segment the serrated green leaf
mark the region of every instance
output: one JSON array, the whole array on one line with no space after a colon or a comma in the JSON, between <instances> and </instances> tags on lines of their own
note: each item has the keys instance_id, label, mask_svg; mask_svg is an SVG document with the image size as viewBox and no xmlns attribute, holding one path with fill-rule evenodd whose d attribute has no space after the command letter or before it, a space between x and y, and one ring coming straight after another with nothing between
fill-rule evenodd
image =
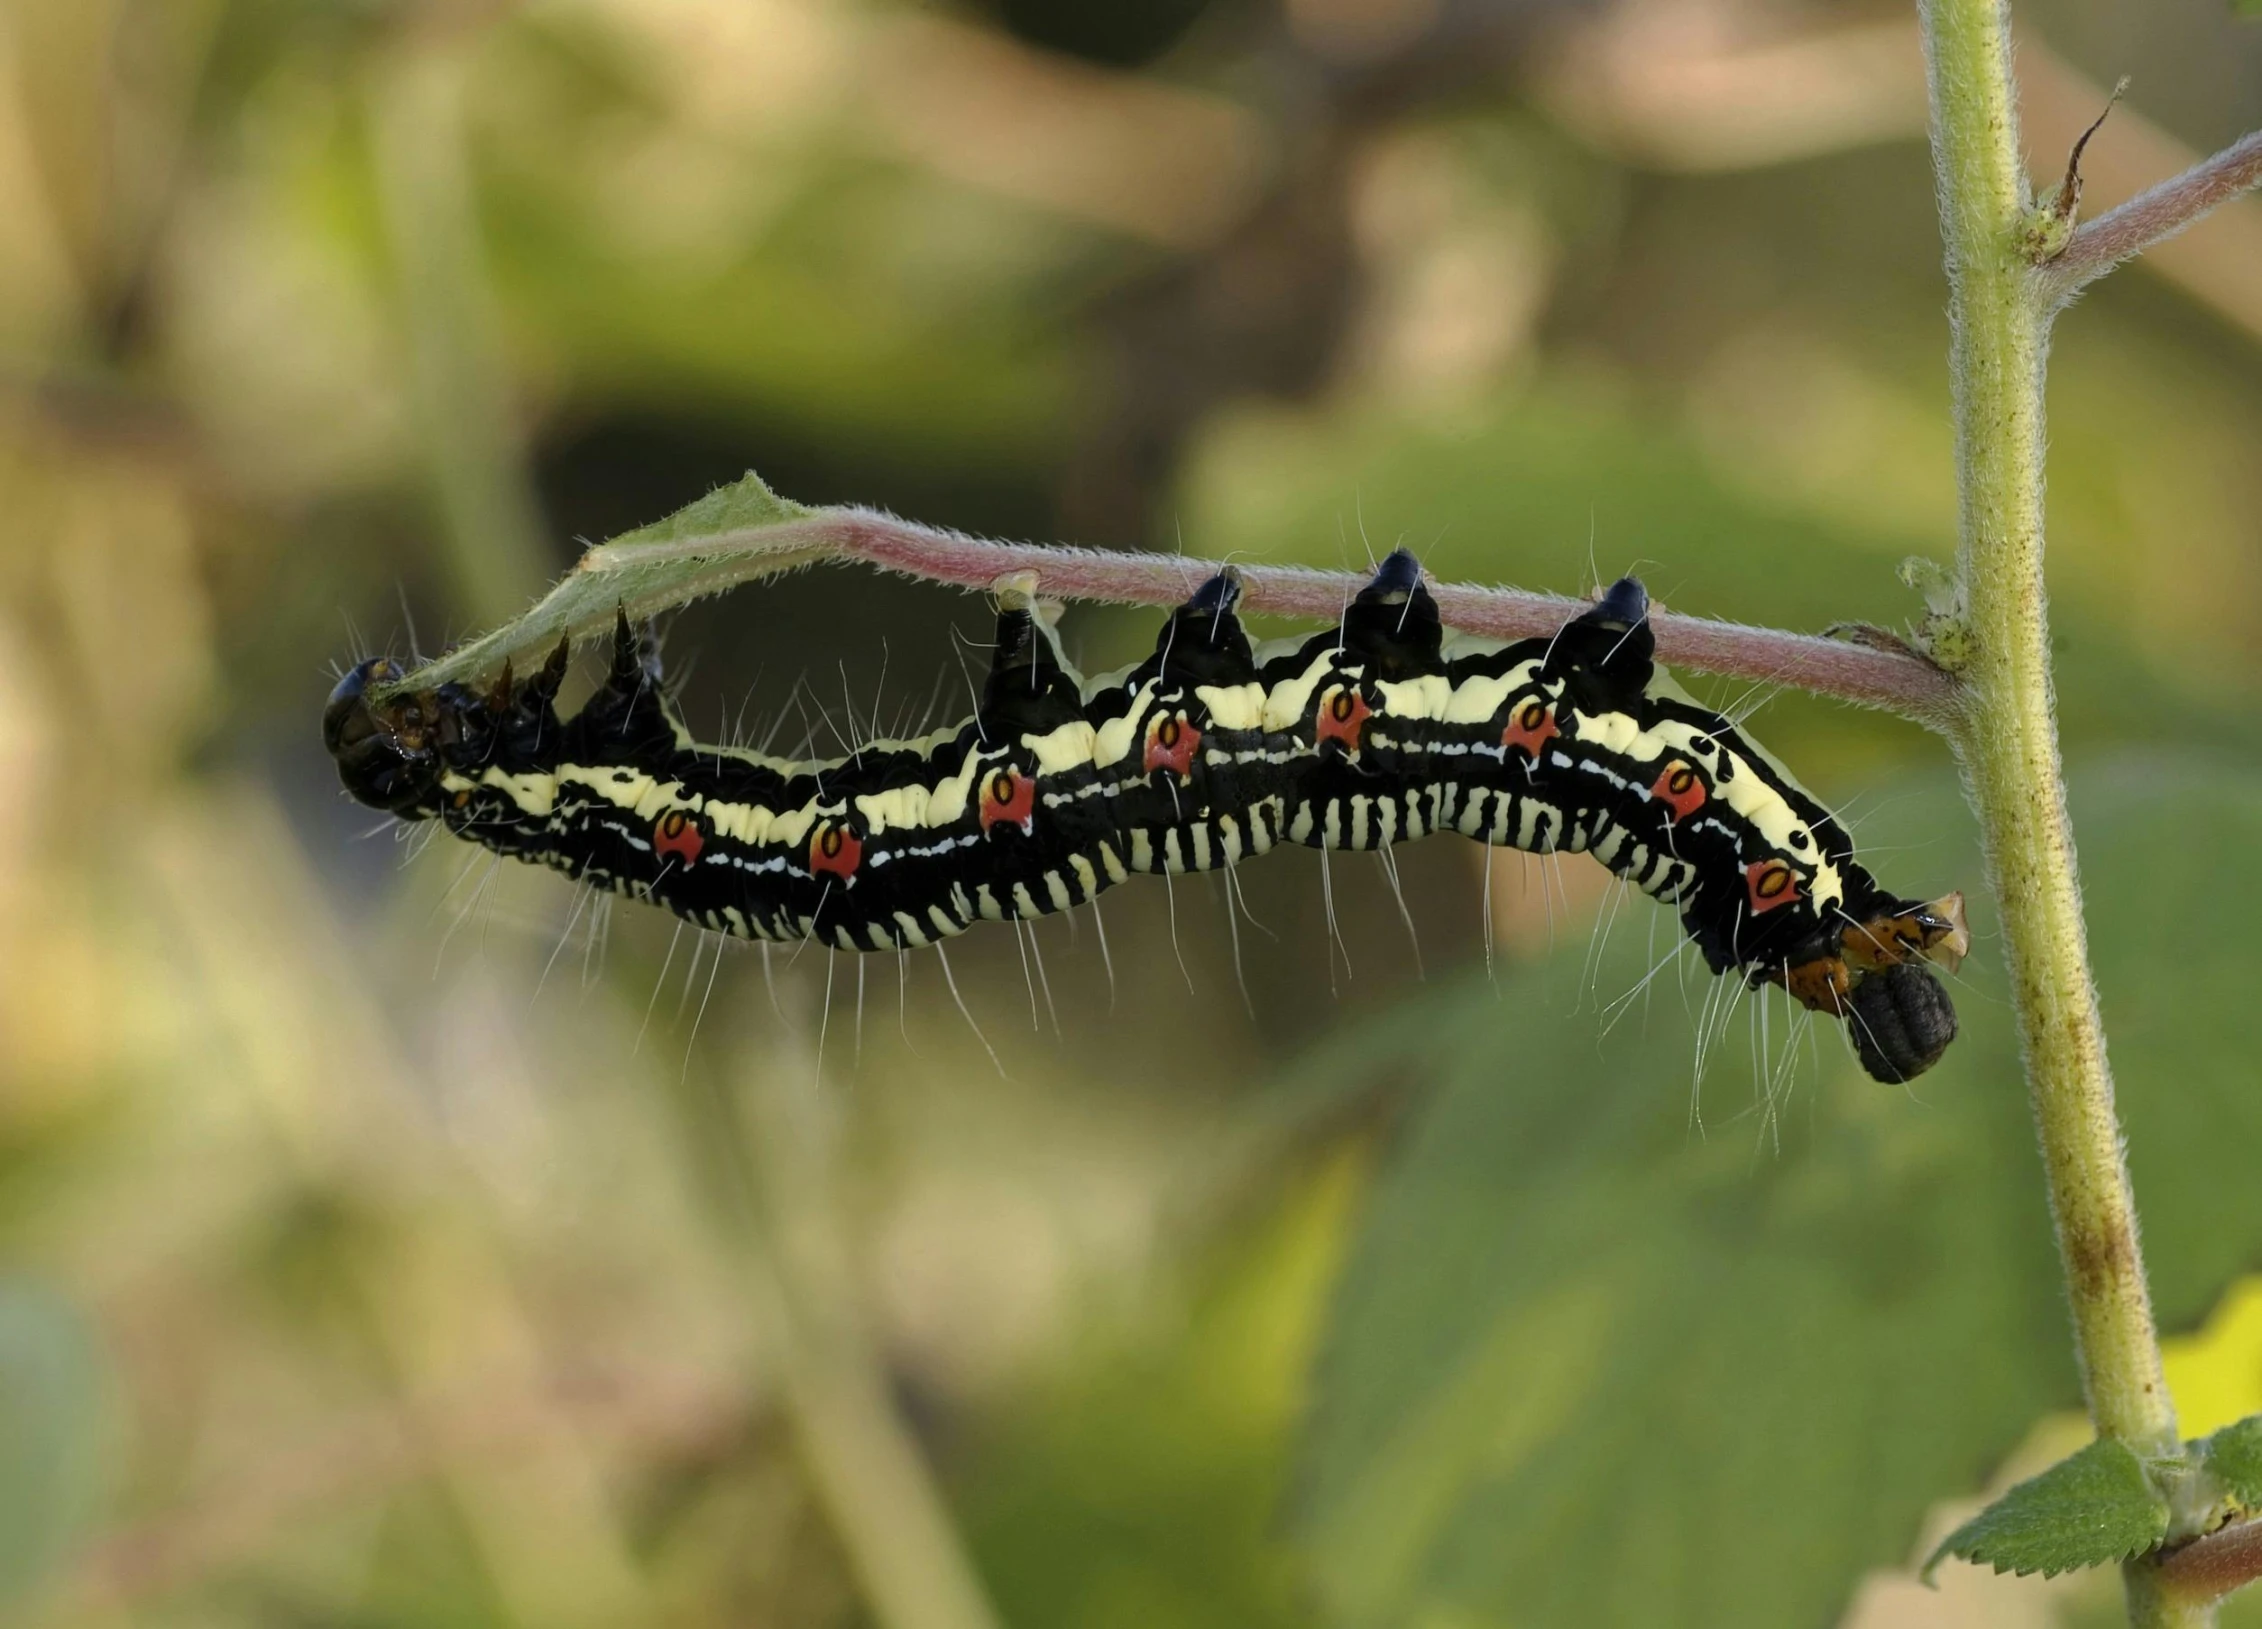
<instances>
[{"instance_id":1,"label":"serrated green leaf","mask_svg":"<svg viewBox=\"0 0 2262 1629\"><path fill-rule=\"evenodd\" d=\"M413 672L412 682L420 689L469 679L525 656L538 660L562 638L576 638L610 627L620 610L637 619L759 578L791 571L827 555L794 525L819 512L777 496L751 471L738 482L719 489L662 519L589 551L576 567L529 610L503 627L465 643Z\"/></svg>"},{"instance_id":2,"label":"serrated green leaf","mask_svg":"<svg viewBox=\"0 0 2262 1629\"><path fill-rule=\"evenodd\" d=\"M2166 1536L2170 1514L2168 1504L2151 1483L2137 1454L2120 1442L2102 1438L2031 1479L2018 1484L1946 1538L1927 1561L1922 1574L1928 1582L1941 1562L1951 1556L1991 1565L1995 1571L2050 1576L2123 1560L2153 1548Z\"/></svg>"},{"instance_id":3,"label":"serrated green leaf","mask_svg":"<svg viewBox=\"0 0 2262 1629\"><path fill-rule=\"evenodd\" d=\"M1313 1080L1384 1073L1431 1087L1382 1176L1341 1284L1308 1436L1297 1527L1332 1615L1348 1625L1396 1624L1435 1610L1516 1622L1671 1625L1828 1622L1865 1569L1904 1560L1928 1505L1974 1485L2043 1414L2077 1403L2060 1283L1988 909L1974 898L1979 953L1955 983L1963 1034L1942 1064L1907 1093L1878 1088L1846 1057L1836 1026L1813 1026L1786 1102L1738 1049L1719 1048L1691 1122L1693 1029L1726 993L1698 968L1666 969L1607 1034L1594 1008L1634 988L1655 962L1645 902L1629 901L1590 975L1584 934L1555 961L1490 987L1445 991L1336 1044ZM2248 1171L2258 1131L2244 1003L2262 963L2245 927L2261 909L2262 778L2156 757L2077 777L2073 792L2095 949L2155 1281L2188 1323L2262 1247L2262 1201ZM1968 816L1952 787L1902 784L1877 802L1858 832L1885 885L1913 893L1979 882ZM1600 1532L1616 1535L1608 1568L1572 1564ZM1776 997L1764 1033L1783 1056L1787 1010ZM1740 1007L1727 1030L1758 1032ZM1657 912L1659 952L1676 927Z\"/></svg>"},{"instance_id":4,"label":"serrated green leaf","mask_svg":"<svg viewBox=\"0 0 2262 1629\"><path fill-rule=\"evenodd\" d=\"M2199 1446L2203 1462L2241 1506L2249 1510L2262 1508L2262 1415L2243 1419L2212 1434Z\"/></svg>"},{"instance_id":5,"label":"serrated green leaf","mask_svg":"<svg viewBox=\"0 0 2262 1629\"><path fill-rule=\"evenodd\" d=\"M68 1544L86 1510L95 1476L101 1423L101 1391L95 1342L78 1310L53 1292L18 1280L0 1281L0 1606L21 1601L37 1587Z\"/></svg>"}]
</instances>

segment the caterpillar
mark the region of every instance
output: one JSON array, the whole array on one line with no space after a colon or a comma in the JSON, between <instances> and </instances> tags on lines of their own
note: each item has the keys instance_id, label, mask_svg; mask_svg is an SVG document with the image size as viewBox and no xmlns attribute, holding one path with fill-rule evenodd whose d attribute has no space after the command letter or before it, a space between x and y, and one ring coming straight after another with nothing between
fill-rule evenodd
<instances>
[{"instance_id":1,"label":"caterpillar","mask_svg":"<svg viewBox=\"0 0 2262 1629\"><path fill-rule=\"evenodd\" d=\"M1924 902L1887 894L1859 863L1843 827L1731 721L1687 696L1655 662L1646 590L1629 576L1550 637L1506 643L1446 633L1415 556L1397 550L1325 633L1252 647L1238 617L1239 579L1221 570L1170 614L1149 657L1119 674L1078 678L1028 575L1000 583L993 661L972 718L915 740L875 741L840 759L797 761L694 743L665 691L655 640L619 614L605 680L570 720L554 708L571 652L565 641L533 676L420 690L387 658L361 661L335 686L324 713L324 741L352 797L407 819L430 820L499 854L540 863L725 934L867 951L924 946L988 921L1064 912L1132 875L1228 868L1282 843L1371 850L1445 830L1534 853L1587 852L1640 891L1673 907L1712 972L1780 986L1807 1008L1846 1020L1860 1064L1879 1081L1909 1080L1937 1061L1957 1031L1953 1006L1927 962L1953 970L1970 945L1959 893Z\"/></svg>"}]
</instances>

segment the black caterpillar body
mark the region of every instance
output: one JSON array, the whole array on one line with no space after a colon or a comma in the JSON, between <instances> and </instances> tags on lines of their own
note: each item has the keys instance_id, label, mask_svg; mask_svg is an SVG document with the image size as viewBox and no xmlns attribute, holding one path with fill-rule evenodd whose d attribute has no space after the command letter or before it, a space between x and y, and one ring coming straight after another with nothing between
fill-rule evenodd
<instances>
[{"instance_id":1,"label":"black caterpillar body","mask_svg":"<svg viewBox=\"0 0 2262 1629\"><path fill-rule=\"evenodd\" d=\"M1506 643L1445 634L1414 556L1397 551L1327 633L1253 649L1237 618L1238 582L1229 571L1210 580L1169 618L1150 657L1127 671L1084 682L1068 667L1028 580L1001 585L996 650L978 712L963 724L912 741L877 741L842 759L794 761L693 743L664 692L654 645L621 617L606 682L571 720L554 711L568 648L532 677L422 691L383 658L359 664L331 694L324 735L347 789L361 801L664 907L719 933L864 951L926 945L988 920L1063 912L1133 874L1229 867L1281 843L1368 850L1446 830L1531 852L1588 852L1645 893L1672 904L1712 970L1783 985L1806 1006L1849 1019L1860 1061L1879 1080L1905 1080L1933 1064L1956 1032L1952 1007L1924 960L1953 965L1969 944L1956 894L1927 904L1886 893L1858 862L1843 828L1731 722L1687 697L1654 665L1646 591L1628 577L1552 637Z\"/></svg>"}]
</instances>

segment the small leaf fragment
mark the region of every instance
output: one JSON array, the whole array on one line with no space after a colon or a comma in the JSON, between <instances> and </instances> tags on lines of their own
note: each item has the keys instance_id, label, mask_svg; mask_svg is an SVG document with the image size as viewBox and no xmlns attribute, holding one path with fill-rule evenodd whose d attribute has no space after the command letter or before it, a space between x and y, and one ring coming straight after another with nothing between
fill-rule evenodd
<instances>
[{"instance_id":1,"label":"small leaf fragment","mask_svg":"<svg viewBox=\"0 0 2262 1629\"><path fill-rule=\"evenodd\" d=\"M1925 1563L1922 1575L1928 1583L1941 1561L1950 1556L1990 1564L1995 1571L2048 1576L2123 1560L2157 1546L2167 1534L2169 1505L2152 1484L2139 1457L2122 1442L2102 1438L2011 1490L1948 1536Z\"/></svg>"},{"instance_id":2,"label":"small leaf fragment","mask_svg":"<svg viewBox=\"0 0 2262 1629\"><path fill-rule=\"evenodd\" d=\"M380 693L431 689L446 682L463 682L569 639L608 631L620 614L639 620L751 580L799 568L825 556L826 550L793 530L793 524L819 512L780 497L752 472L665 517L586 552L578 566L521 616L380 687Z\"/></svg>"},{"instance_id":3,"label":"small leaf fragment","mask_svg":"<svg viewBox=\"0 0 2262 1629\"><path fill-rule=\"evenodd\" d=\"M2207 1469L2214 1474L2243 1509L2262 1509L2262 1416L2250 1416L2212 1434L2200 1444L2200 1452Z\"/></svg>"},{"instance_id":4,"label":"small leaf fragment","mask_svg":"<svg viewBox=\"0 0 2262 1629\"><path fill-rule=\"evenodd\" d=\"M808 507L780 497L756 473L749 471L739 481L720 487L658 521L611 539L608 548L688 541L783 523L811 513Z\"/></svg>"}]
</instances>

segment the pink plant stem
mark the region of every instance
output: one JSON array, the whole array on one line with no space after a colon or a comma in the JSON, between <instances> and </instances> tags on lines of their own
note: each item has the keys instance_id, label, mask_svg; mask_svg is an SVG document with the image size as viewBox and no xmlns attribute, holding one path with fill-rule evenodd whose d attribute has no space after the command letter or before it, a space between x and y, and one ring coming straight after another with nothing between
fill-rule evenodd
<instances>
[{"instance_id":1,"label":"pink plant stem","mask_svg":"<svg viewBox=\"0 0 2262 1629\"><path fill-rule=\"evenodd\" d=\"M763 532L781 548L813 549L940 583L982 590L1014 572L1036 572L1041 592L1058 599L1161 606L1179 603L1219 568L1216 562L1189 557L988 541L913 523L864 508L823 510ZM1787 685L1887 709L1932 723L1953 712L1957 688L1950 676L1913 653L1660 611L1650 618L1661 660L1755 682ZM1583 601L1515 589L1433 584L1445 623L1458 630L1504 640L1551 634L1586 607ZM1328 622L1336 618L1365 580L1357 574L1292 566L1242 564L1245 609ZM685 544L687 552L716 545Z\"/></svg>"},{"instance_id":2,"label":"pink plant stem","mask_svg":"<svg viewBox=\"0 0 2262 1629\"><path fill-rule=\"evenodd\" d=\"M2115 266L2190 225L2221 204L2262 182L2262 132L2255 132L2177 176L2142 193L2075 230L2064 251L2041 267L2035 275L2049 306L2060 304Z\"/></svg>"},{"instance_id":3,"label":"pink plant stem","mask_svg":"<svg viewBox=\"0 0 2262 1629\"><path fill-rule=\"evenodd\" d=\"M2173 1599L2210 1603L2262 1577L2262 1520L2251 1520L2216 1530L2167 1556L2158 1569L2160 1585Z\"/></svg>"}]
</instances>

